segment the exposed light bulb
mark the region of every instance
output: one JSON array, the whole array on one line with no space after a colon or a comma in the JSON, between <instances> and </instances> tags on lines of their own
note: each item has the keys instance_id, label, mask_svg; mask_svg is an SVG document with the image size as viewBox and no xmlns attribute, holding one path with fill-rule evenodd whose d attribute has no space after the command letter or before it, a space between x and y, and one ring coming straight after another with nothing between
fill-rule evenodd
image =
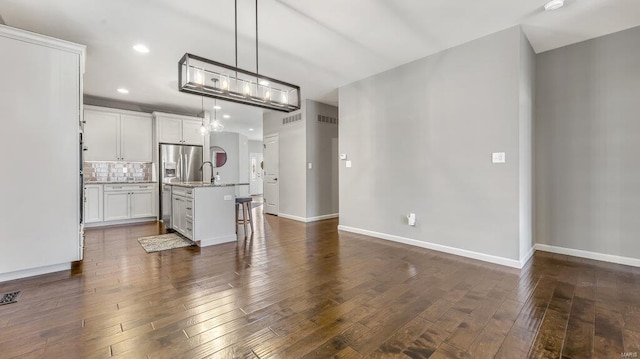
<instances>
[{"instance_id":1,"label":"exposed light bulb","mask_svg":"<svg viewBox=\"0 0 640 359\"><path fill-rule=\"evenodd\" d=\"M204 77L201 71L196 71L194 77L194 82L201 85L204 85Z\"/></svg>"},{"instance_id":2,"label":"exposed light bulb","mask_svg":"<svg viewBox=\"0 0 640 359\"><path fill-rule=\"evenodd\" d=\"M224 129L224 125L218 120L216 119L212 121L210 125L212 131L215 132L222 132Z\"/></svg>"},{"instance_id":3,"label":"exposed light bulb","mask_svg":"<svg viewBox=\"0 0 640 359\"><path fill-rule=\"evenodd\" d=\"M244 89L244 95L246 96L250 96L251 94L251 89L249 85L250 84L245 84Z\"/></svg>"},{"instance_id":4,"label":"exposed light bulb","mask_svg":"<svg viewBox=\"0 0 640 359\"><path fill-rule=\"evenodd\" d=\"M281 102L284 104L288 104L288 98L287 94L283 92L281 98Z\"/></svg>"},{"instance_id":5,"label":"exposed light bulb","mask_svg":"<svg viewBox=\"0 0 640 359\"><path fill-rule=\"evenodd\" d=\"M228 92L229 88L229 84L228 80L224 79L222 82L222 88L223 90L227 90Z\"/></svg>"},{"instance_id":6,"label":"exposed light bulb","mask_svg":"<svg viewBox=\"0 0 640 359\"><path fill-rule=\"evenodd\" d=\"M207 127L208 126L205 126L204 122L203 122L200 128L200 132L203 136L208 134L209 130Z\"/></svg>"},{"instance_id":7,"label":"exposed light bulb","mask_svg":"<svg viewBox=\"0 0 640 359\"><path fill-rule=\"evenodd\" d=\"M265 93L265 100L268 101L269 101L271 96L270 91L267 90Z\"/></svg>"},{"instance_id":8,"label":"exposed light bulb","mask_svg":"<svg viewBox=\"0 0 640 359\"><path fill-rule=\"evenodd\" d=\"M268 86L269 84L270 83L266 80L261 80L260 79L259 84L263 86Z\"/></svg>"}]
</instances>

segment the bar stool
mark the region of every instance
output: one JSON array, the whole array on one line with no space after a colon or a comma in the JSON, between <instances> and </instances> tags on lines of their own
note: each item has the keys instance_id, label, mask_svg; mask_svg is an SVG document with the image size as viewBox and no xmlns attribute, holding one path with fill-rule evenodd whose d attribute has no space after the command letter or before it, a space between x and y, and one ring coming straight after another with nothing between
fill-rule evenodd
<instances>
[{"instance_id":1,"label":"bar stool","mask_svg":"<svg viewBox=\"0 0 640 359\"><path fill-rule=\"evenodd\" d=\"M236 234L238 231L238 225L244 225L245 235L246 237L247 233L247 222L250 226L252 234L254 231L252 215L252 210L251 206L252 198L250 197L238 197L235 199L236 207ZM239 218L239 213L241 209L243 213L241 218Z\"/></svg>"}]
</instances>

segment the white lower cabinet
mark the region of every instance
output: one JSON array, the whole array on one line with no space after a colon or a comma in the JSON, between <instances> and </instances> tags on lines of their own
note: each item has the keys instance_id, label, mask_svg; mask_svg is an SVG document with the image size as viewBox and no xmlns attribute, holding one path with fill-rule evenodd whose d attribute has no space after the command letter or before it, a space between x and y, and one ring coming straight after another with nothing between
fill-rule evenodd
<instances>
[{"instance_id":1,"label":"white lower cabinet","mask_svg":"<svg viewBox=\"0 0 640 359\"><path fill-rule=\"evenodd\" d=\"M193 239L193 198L186 196L174 194L172 198L172 223L173 229L182 234L189 239Z\"/></svg>"},{"instance_id":2,"label":"white lower cabinet","mask_svg":"<svg viewBox=\"0 0 640 359\"><path fill-rule=\"evenodd\" d=\"M103 185L85 185L84 190L84 223L103 222Z\"/></svg>"},{"instance_id":3,"label":"white lower cabinet","mask_svg":"<svg viewBox=\"0 0 640 359\"><path fill-rule=\"evenodd\" d=\"M143 219L157 218L156 199L158 195L155 184L141 184L137 185L121 184L98 184L94 185L85 185L85 223L99 226L101 222L107 224L113 221L131 221Z\"/></svg>"},{"instance_id":4,"label":"white lower cabinet","mask_svg":"<svg viewBox=\"0 0 640 359\"><path fill-rule=\"evenodd\" d=\"M129 210L130 206L129 201L129 192L121 192L104 192L104 220L107 221L129 219L130 217Z\"/></svg>"},{"instance_id":5,"label":"white lower cabinet","mask_svg":"<svg viewBox=\"0 0 640 359\"><path fill-rule=\"evenodd\" d=\"M151 217L156 215L155 206L155 200L157 193L153 191L139 191L133 191L130 196L130 210L131 208L130 217L133 218L140 218Z\"/></svg>"}]
</instances>

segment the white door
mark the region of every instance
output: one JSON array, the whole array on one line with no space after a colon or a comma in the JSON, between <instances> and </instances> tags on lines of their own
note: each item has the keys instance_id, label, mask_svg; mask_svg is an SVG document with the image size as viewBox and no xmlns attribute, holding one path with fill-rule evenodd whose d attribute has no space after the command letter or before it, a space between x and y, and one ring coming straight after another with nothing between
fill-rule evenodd
<instances>
[{"instance_id":1,"label":"white door","mask_svg":"<svg viewBox=\"0 0 640 359\"><path fill-rule=\"evenodd\" d=\"M278 180L279 172L279 149L278 134L265 137L264 146L264 213L278 215L279 211L279 184Z\"/></svg>"},{"instance_id":2,"label":"white door","mask_svg":"<svg viewBox=\"0 0 640 359\"><path fill-rule=\"evenodd\" d=\"M152 217L156 216L154 203L155 195L155 191L135 191L137 192L132 192L130 200L131 202L131 209L130 218L139 218Z\"/></svg>"},{"instance_id":3,"label":"white door","mask_svg":"<svg viewBox=\"0 0 640 359\"><path fill-rule=\"evenodd\" d=\"M128 219L130 206L129 201L129 192L104 192L104 221Z\"/></svg>"},{"instance_id":4,"label":"white door","mask_svg":"<svg viewBox=\"0 0 640 359\"><path fill-rule=\"evenodd\" d=\"M88 149L84 153L84 160L89 161L116 161L120 160L119 146L119 126L120 114L99 111L95 111L87 109L84 113L84 118L85 122L84 129L84 140Z\"/></svg>"},{"instance_id":5,"label":"white door","mask_svg":"<svg viewBox=\"0 0 640 359\"><path fill-rule=\"evenodd\" d=\"M127 115L121 115L121 159L133 162L152 162L152 121L151 117Z\"/></svg>"},{"instance_id":6,"label":"white door","mask_svg":"<svg viewBox=\"0 0 640 359\"><path fill-rule=\"evenodd\" d=\"M250 156L250 193L252 195L258 195L263 194L263 153L251 153Z\"/></svg>"}]
</instances>

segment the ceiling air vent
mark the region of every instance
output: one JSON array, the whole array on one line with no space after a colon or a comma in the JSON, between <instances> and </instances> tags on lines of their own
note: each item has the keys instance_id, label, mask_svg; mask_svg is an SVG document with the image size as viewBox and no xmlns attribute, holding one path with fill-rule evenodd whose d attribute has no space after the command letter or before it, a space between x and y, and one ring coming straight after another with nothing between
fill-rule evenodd
<instances>
[{"instance_id":1,"label":"ceiling air vent","mask_svg":"<svg viewBox=\"0 0 640 359\"><path fill-rule=\"evenodd\" d=\"M284 117L282 121L282 124L285 125L291 124L302 120L302 114L300 113L293 115L292 116Z\"/></svg>"},{"instance_id":2,"label":"ceiling air vent","mask_svg":"<svg viewBox=\"0 0 640 359\"><path fill-rule=\"evenodd\" d=\"M318 122L337 125L338 123L338 118L321 115L318 115Z\"/></svg>"}]
</instances>

